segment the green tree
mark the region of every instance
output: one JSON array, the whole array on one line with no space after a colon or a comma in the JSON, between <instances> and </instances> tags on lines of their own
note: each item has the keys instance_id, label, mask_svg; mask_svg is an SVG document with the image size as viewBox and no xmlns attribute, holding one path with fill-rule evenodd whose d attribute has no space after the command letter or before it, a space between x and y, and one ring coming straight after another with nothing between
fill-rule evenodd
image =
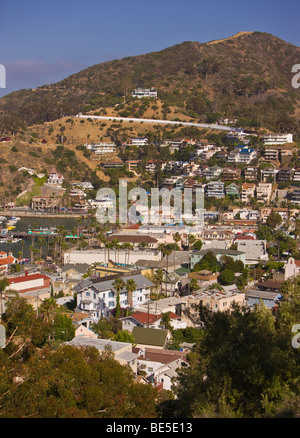
<instances>
[{"instance_id":1,"label":"green tree","mask_svg":"<svg viewBox=\"0 0 300 438\"><path fill-rule=\"evenodd\" d=\"M134 346L136 345L135 339L134 338L130 332L126 330L119 330L113 339L114 341L130 343Z\"/></svg>"},{"instance_id":2,"label":"green tree","mask_svg":"<svg viewBox=\"0 0 300 438\"><path fill-rule=\"evenodd\" d=\"M208 270L212 272L216 272L217 268L218 262L216 257L212 251L207 251L199 262L196 263L194 267L194 271L197 272L203 270Z\"/></svg>"},{"instance_id":3,"label":"green tree","mask_svg":"<svg viewBox=\"0 0 300 438\"><path fill-rule=\"evenodd\" d=\"M288 338L287 333L280 329L280 324L268 309L261 304L252 309L242 309L235 307L232 312L212 312L201 337L196 351L190 356L190 366L180 372L177 394L178 400L176 409L179 417L197 417L206 416L251 418L258 417L274 416L289 401L300 395L299 387L299 355L291 347L291 334Z\"/></svg>"},{"instance_id":4,"label":"green tree","mask_svg":"<svg viewBox=\"0 0 300 438\"><path fill-rule=\"evenodd\" d=\"M57 313L54 318L53 325L53 332L55 340L68 341L72 340L74 338L75 334L75 328L73 324L72 319L68 315L60 313Z\"/></svg>"},{"instance_id":5,"label":"green tree","mask_svg":"<svg viewBox=\"0 0 300 438\"><path fill-rule=\"evenodd\" d=\"M230 285L235 283L235 275L233 271L229 269L225 269L219 273L218 282L219 282L223 285Z\"/></svg>"}]
</instances>

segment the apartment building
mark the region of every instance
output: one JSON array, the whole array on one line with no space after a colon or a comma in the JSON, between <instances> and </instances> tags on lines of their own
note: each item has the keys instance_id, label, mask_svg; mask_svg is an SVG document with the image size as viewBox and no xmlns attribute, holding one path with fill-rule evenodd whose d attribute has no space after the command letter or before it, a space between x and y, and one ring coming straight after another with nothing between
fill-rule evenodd
<instances>
[{"instance_id":1,"label":"apartment building","mask_svg":"<svg viewBox=\"0 0 300 438\"><path fill-rule=\"evenodd\" d=\"M246 181L256 181L258 178L258 168L256 167L248 167L242 172L244 173L244 177Z\"/></svg>"},{"instance_id":2,"label":"apartment building","mask_svg":"<svg viewBox=\"0 0 300 438\"><path fill-rule=\"evenodd\" d=\"M270 146L268 147L266 147L264 153L264 157L266 161L274 161L278 160L279 156L279 153L278 148Z\"/></svg>"},{"instance_id":3,"label":"apartment building","mask_svg":"<svg viewBox=\"0 0 300 438\"><path fill-rule=\"evenodd\" d=\"M218 178L222 173L224 169L218 166L214 166L210 167L209 166L202 170L203 176L205 176L207 180L208 179Z\"/></svg>"},{"instance_id":4,"label":"apartment building","mask_svg":"<svg viewBox=\"0 0 300 438\"><path fill-rule=\"evenodd\" d=\"M137 138L132 138L131 141L131 145L138 146L138 147L140 146L144 146L148 144L148 138L144 137L135 137Z\"/></svg>"},{"instance_id":5,"label":"apartment building","mask_svg":"<svg viewBox=\"0 0 300 438\"><path fill-rule=\"evenodd\" d=\"M241 201L244 202L248 203L255 195L255 193L256 185L253 183L244 183L243 185L242 183Z\"/></svg>"},{"instance_id":6,"label":"apartment building","mask_svg":"<svg viewBox=\"0 0 300 438\"><path fill-rule=\"evenodd\" d=\"M272 184L270 183L259 183L256 189L256 192L257 200L263 202L263 203L267 203L270 201L272 194Z\"/></svg>"},{"instance_id":7,"label":"apartment building","mask_svg":"<svg viewBox=\"0 0 300 438\"><path fill-rule=\"evenodd\" d=\"M90 150L95 153L95 155L107 154L116 152L116 145L113 143L107 143L103 142L105 143L93 143L87 144L85 145L88 150Z\"/></svg>"},{"instance_id":8,"label":"apartment building","mask_svg":"<svg viewBox=\"0 0 300 438\"><path fill-rule=\"evenodd\" d=\"M266 145L279 145L287 143L293 143L293 134L287 133L285 134L267 134L262 137L263 143Z\"/></svg>"},{"instance_id":9,"label":"apartment building","mask_svg":"<svg viewBox=\"0 0 300 438\"><path fill-rule=\"evenodd\" d=\"M226 182L227 181L231 181L238 180L241 176L241 169L235 168L231 168L227 167L229 168L224 168L222 175L222 180Z\"/></svg>"},{"instance_id":10,"label":"apartment building","mask_svg":"<svg viewBox=\"0 0 300 438\"><path fill-rule=\"evenodd\" d=\"M299 205L300 203L300 188L294 188L290 195L290 199L291 203Z\"/></svg>"},{"instance_id":11,"label":"apartment building","mask_svg":"<svg viewBox=\"0 0 300 438\"><path fill-rule=\"evenodd\" d=\"M295 169L293 176L293 181L297 182L300 181L300 169Z\"/></svg>"},{"instance_id":12,"label":"apartment building","mask_svg":"<svg viewBox=\"0 0 300 438\"><path fill-rule=\"evenodd\" d=\"M276 180L276 176L278 172L278 169L274 168L275 167L271 167L269 168L261 169L260 173L261 177L261 181L263 182L267 182L271 180L274 181Z\"/></svg>"},{"instance_id":13,"label":"apartment building","mask_svg":"<svg viewBox=\"0 0 300 438\"><path fill-rule=\"evenodd\" d=\"M207 184L205 188L205 193L207 197L213 197L222 198L225 196L224 183L220 181L212 181Z\"/></svg>"},{"instance_id":14,"label":"apartment building","mask_svg":"<svg viewBox=\"0 0 300 438\"><path fill-rule=\"evenodd\" d=\"M287 167L285 168L280 168L277 174L277 182L279 183L283 182L285 183L290 181L293 179L293 175L294 169L291 169Z\"/></svg>"}]
</instances>

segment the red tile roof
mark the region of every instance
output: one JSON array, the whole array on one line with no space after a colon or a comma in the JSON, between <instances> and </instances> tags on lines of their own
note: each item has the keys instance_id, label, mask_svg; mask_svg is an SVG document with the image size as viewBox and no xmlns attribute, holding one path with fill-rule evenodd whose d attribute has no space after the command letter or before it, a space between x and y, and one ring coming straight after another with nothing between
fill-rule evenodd
<instances>
[{"instance_id":1,"label":"red tile roof","mask_svg":"<svg viewBox=\"0 0 300 438\"><path fill-rule=\"evenodd\" d=\"M29 281L37 279L41 279L41 278L45 279L49 279L50 278L45 275L39 274L33 274L29 275L30 274L18 277L10 278L9 281L10 284L21 283L19 282Z\"/></svg>"}]
</instances>

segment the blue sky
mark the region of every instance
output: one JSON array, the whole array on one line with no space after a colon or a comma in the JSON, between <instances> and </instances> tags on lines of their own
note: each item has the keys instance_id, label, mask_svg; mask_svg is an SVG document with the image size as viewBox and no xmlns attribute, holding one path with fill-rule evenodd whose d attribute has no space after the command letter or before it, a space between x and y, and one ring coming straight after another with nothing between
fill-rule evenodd
<instances>
[{"instance_id":1,"label":"blue sky","mask_svg":"<svg viewBox=\"0 0 300 438\"><path fill-rule=\"evenodd\" d=\"M157 51L185 41L206 42L215 39L226 38L240 31L260 31L270 33L300 47L300 2L296 0L227 0L216 0L212 2L199 0L152 0L147 1L141 0L107 0L66 0L46 2L35 0L0 0L0 63L6 67L6 88L0 89L0 97L12 91L24 88L31 88L58 81L89 66L114 59Z\"/></svg>"}]
</instances>

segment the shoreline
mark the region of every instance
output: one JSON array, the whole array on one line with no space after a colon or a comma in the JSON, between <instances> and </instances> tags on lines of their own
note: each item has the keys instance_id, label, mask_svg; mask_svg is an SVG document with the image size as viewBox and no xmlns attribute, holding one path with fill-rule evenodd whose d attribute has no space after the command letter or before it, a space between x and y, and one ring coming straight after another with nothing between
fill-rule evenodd
<instances>
[{"instance_id":1,"label":"shoreline","mask_svg":"<svg viewBox=\"0 0 300 438\"><path fill-rule=\"evenodd\" d=\"M0 209L0 215L7 216L28 217L50 218L84 218L89 217L89 214L85 214L83 213L79 214L59 213L51 214L45 213L31 212L27 212L15 210L9 210L1 211Z\"/></svg>"}]
</instances>

